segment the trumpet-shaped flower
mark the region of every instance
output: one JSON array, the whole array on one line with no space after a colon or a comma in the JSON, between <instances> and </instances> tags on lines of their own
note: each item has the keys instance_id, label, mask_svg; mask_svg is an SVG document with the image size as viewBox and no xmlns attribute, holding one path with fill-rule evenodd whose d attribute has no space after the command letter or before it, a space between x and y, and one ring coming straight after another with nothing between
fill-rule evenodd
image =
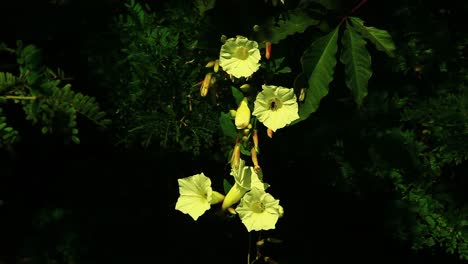
<instances>
[{"instance_id":1,"label":"trumpet-shaped flower","mask_svg":"<svg viewBox=\"0 0 468 264\"><path fill-rule=\"evenodd\" d=\"M275 199L272 195L265 192L263 189L254 188L245 194L242 198L239 204L236 209L242 222L246 227L249 232L253 230L257 231L264 230L274 229L279 217L282 215L283 209L279 204L279 200Z\"/></svg>"},{"instance_id":2,"label":"trumpet-shaped flower","mask_svg":"<svg viewBox=\"0 0 468 264\"><path fill-rule=\"evenodd\" d=\"M178 179L179 191L180 195L178 199L176 204L175 209L180 211L191 216L195 220L196 220L211 207L211 204L217 203L222 201L224 197L219 193L212 190L211 185L211 181L204 173L200 173L186 178Z\"/></svg>"},{"instance_id":3,"label":"trumpet-shaped flower","mask_svg":"<svg viewBox=\"0 0 468 264\"><path fill-rule=\"evenodd\" d=\"M222 209L226 209L236 203L239 202L246 192L254 188L255 188L264 190L270 186L262 181L263 176L260 171L258 174L253 166L245 166L245 160L240 159L238 167L234 167L231 171L231 175L236 179L234 184L229 191L223 201Z\"/></svg>"},{"instance_id":4,"label":"trumpet-shaped flower","mask_svg":"<svg viewBox=\"0 0 468 264\"><path fill-rule=\"evenodd\" d=\"M219 66L223 68L223 70L237 78L245 77L249 77L260 68L260 64L259 62L261 57L257 41L251 41L246 38L241 36L237 36L236 38L229 38L222 46L220 51Z\"/></svg>"},{"instance_id":5,"label":"trumpet-shaped flower","mask_svg":"<svg viewBox=\"0 0 468 264\"><path fill-rule=\"evenodd\" d=\"M298 105L294 91L292 88L286 88L279 86L267 85L263 85L263 90L258 94L254 103L254 110L252 114L253 115L268 128L275 132L276 130L284 127L299 118L298 111Z\"/></svg>"}]
</instances>

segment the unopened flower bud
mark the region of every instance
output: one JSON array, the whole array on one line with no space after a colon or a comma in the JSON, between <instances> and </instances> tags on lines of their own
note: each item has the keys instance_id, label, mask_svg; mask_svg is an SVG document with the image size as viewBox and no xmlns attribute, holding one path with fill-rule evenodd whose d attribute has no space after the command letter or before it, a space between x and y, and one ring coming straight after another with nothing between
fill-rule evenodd
<instances>
[{"instance_id":1,"label":"unopened flower bud","mask_svg":"<svg viewBox=\"0 0 468 264\"><path fill-rule=\"evenodd\" d=\"M258 173L260 171L260 167L258 162L257 151L256 151L254 146L251 150L251 156L254 167L255 172Z\"/></svg>"},{"instance_id":2,"label":"unopened flower bud","mask_svg":"<svg viewBox=\"0 0 468 264\"><path fill-rule=\"evenodd\" d=\"M247 102L248 102L248 100L245 96L242 101L240 103L236 113L235 120L235 124L238 130L239 129L243 129L247 127L250 122L250 120L251 112Z\"/></svg>"},{"instance_id":3,"label":"unopened flower bud","mask_svg":"<svg viewBox=\"0 0 468 264\"><path fill-rule=\"evenodd\" d=\"M201 96L204 97L207 95L209 87L210 87L211 79L211 77L212 73L207 73L205 76L205 77L200 89Z\"/></svg>"},{"instance_id":4,"label":"unopened flower bud","mask_svg":"<svg viewBox=\"0 0 468 264\"><path fill-rule=\"evenodd\" d=\"M212 75L210 81L210 86L214 85L216 82L216 77Z\"/></svg>"},{"instance_id":5,"label":"unopened flower bud","mask_svg":"<svg viewBox=\"0 0 468 264\"><path fill-rule=\"evenodd\" d=\"M260 31L261 27L260 26L256 24L256 25L253 26L253 31L256 32Z\"/></svg>"},{"instance_id":6,"label":"unopened flower bud","mask_svg":"<svg viewBox=\"0 0 468 264\"><path fill-rule=\"evenodd\" d=\"M249 91L251 87L250 84L244 84L240 86L240 88L243 92L247 92Z\"/></svg>"},{"instance_id":7,"label":"unopened flower bud","mask_svg":"<svg viewBox=\"0 0 468 264\"><path fill-rule=\"evenodd\" d=\"M272 43L269 41L267 41L266 44L266 51L265 56L267 60L269 60L271 56L271 51Z\"/></svg>"},{"instance_id":8,"label":"unopened flower bud","mask_svg":"<svg viewBox=\"0 0 468 264\"><path fill-rule=\"evenodd\" d=\"M257 153L259 153L258 140L258 131L255 129L254 129L252 134L253 144L254 142L254 147Z\"/></svg>"},{"instance_id":9,"label":"unopened flower bud","mask_svg":"<svg viewBox=\"0 0 468 264\"><path fill-rule=\"evenodd\" d=\"M214 67L214 72L217 73L219 69L219 60L217 60L219 59L215 60Z\"/></svg>"},{"instance_id":10,"label":"unopened flower bud","mask_svg":"<svg viewBox=\"0 0 468 264\"><path fill-rule=\"evenodd\" d=\"M304 101L305 97L305 92L306 94L305 88L301 88L299 98L298 97L299 102L300 102Z\"/></svg>"},{"instance_id":11,"label":"unopened flower bud","mask_svg":"<svg viewBox=\"0 0 468 264\"><path fill-rule=\"evenodd\" d=\"M273 133L274 133L272 129L268 128L267 130L267 134L269 138L272 138L273 137Z\"/></svg>"},{"instance_id":12,"label":"unopened flower bud","mask_svg":"<svg viewBox=\"0 0 468 264\"><path fill-rule=\"evenodd\" d=\"M207 68L213 67L215 65L215 61L210 61L204 66Z\"/></svg>"},{"instance_id":13,"label":"unopened flower bud","mask_svg":"<svg viewBox=\"0 0 468 264\"><path fill-rule=\"evenodd\" d=\"M231 117L231 118L235 118L236 114L237 111L233 109L231 109L230 111L229 109L229 113Z\"/></svg>"},{"instance_id":14,"label":"unopened flower bud","mask_svg":"<svg viewBox=\"0 0 468 264\"><path fill-rule=\"evenodd\" d=\"M239 140L240 139L237 139L231 157L230 161L232 169L233 168L237 168L239 164L240 160L241 152L241 146Z\"/></svg>"}]
</instances>

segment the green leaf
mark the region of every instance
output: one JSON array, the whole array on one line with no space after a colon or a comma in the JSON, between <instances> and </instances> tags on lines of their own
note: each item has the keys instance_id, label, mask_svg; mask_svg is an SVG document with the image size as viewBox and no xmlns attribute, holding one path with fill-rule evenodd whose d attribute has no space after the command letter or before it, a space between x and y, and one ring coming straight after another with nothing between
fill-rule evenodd
<instances>
[{"instance_id":1,"label":"green leaf","mask_svg":"<svg viewBox=\"0 0 468 264\"><path fill-rule=\"evenodd\" d=\"M245 143L243 143L240 148L241 154L245 155L246 156L251 156L251 150L246 148L247 147Z\"/></svg>"},{"instance_id":2,"label":"green leaf","mask_svg":"<svg viewBox=\"0 0 468 264\"><path fill-rule=\"evenodd\" d=\"M204 16L205 12L215 7L216 0L196 0L195 3L196 8L197 8L200 15L200 16Z\"/></svg>"},{"instance_id":3,"label":"green leaf","mask_svg":"<svg viewBox=\"0 0 468 264\"><path fill-rule=\"evenodd\" d=\"M225 113L221 112L219 120L222 131L224 135L232 139L232 140L236 140L237 134L237 130L233 122L229 113Z\"/></svg>"},{"instance_id":4,"label":"green leaf","mask_svg":"<svg viewBox=\"0 0 468 264\"><path fill-rule=\"evenodd\" d=\"M366 42L361 35L360 35L351 27L347 24L342 40L343 48L340 59L345 66L346 82L354 97L355 102L360 106L367 94L368 81L372 75L371 64L371 58L366 46Z\"/></svg>"},{"instance_id":5,"label":"green leaf","mask_svg":"<svg viewBox=\"0 0 468 264\"><path fill-rule=\"evenodd\" d=\"M431 247L435 245L436 244L433 238L431 237L429 237L425 242L428 247Z\"/></svg>"},{"instance_id":6,"label":"green leaf","mask_svg":"<svg viewBox=\"0 0 468 264\"><path fill-rule=\"evenodd\" d=\"M391 36L387 31L375 28L376 27L368 27L364 26L364 21L357 17L349 17L353 25L357 31L361 33L364 37L371 41L375 46L377 50L384 52L390 57L394 57L394 52L396 48Z\"/></svg>"},{"instance_id":7,"label":"green leaf","mask_svg":"<svg viewBox=\"0 0 468 264\"><path fill-rule=\"evenodd\" d=\"M71 136L72 141L77 144L80 144L80 139L76 136Z\"/></svg>"},{"instance_id":8,"label":"green leaf","mask_svg":"<svg viewBox=\"0 0 468 264\"><path fill-rule=\"evenodd\" d=\"M223 181L223 186L224 194L227 194L231 188L232 186L225 178Z\"/></svg>"},{"instance_id":9,"label":"green leaf","mask_svg":"<svg viewBox=\"0 0 468 264\"><path fill-rule=\"evenodd\" d=\"M292 123L296 123L305 119L312 113L317 110L321 99L328 94L329 89L328 85L332 81L335 67L337 62L336 55L338 46L337 44L339 26L336 29L324 36L314 41L309 48L307 48L302 57L301 61L303 72L300 74L307 80L308 88L306 92L306 96L304 102L299 107L299 114L300 118Z\"/></svg>"},{"instance_id":10,"label":"green leaf","mask_svg":"<svg viewBox=\"0 0 468 264\"><path fill-rule=\"evenodd\" d=\"M297 33L303 33L309 26L318 25L320 21L311 17L302 10L296 9L289 12L289 19L285 20L280 20L277 25L273 25L271 20L269 27L271 31L268 39L271 43L276 44L290 35Z\"/></svg>"},{"instance_id":11,"label":"green leaf","mask_svg":"<svg viewBox=\"0 0 468 264\"><path fill-rule=\"evenodd\" d=\"M244 94L237 88L233 86L231 88L232 94L235 100L236 105L239 105L242 100L243 100L244 96Z\"/></svg>"},{"instance_id":12,"label":"green leaf","mask_svg":"<svg viewBox=\"0 0 468 264\"><path fill-rule=\"evenodd\" d=\"M283 68L276 72L279 73L288 73L292 72L291 68L286 66L286 67Z\"/></svg>"}]
</instances>

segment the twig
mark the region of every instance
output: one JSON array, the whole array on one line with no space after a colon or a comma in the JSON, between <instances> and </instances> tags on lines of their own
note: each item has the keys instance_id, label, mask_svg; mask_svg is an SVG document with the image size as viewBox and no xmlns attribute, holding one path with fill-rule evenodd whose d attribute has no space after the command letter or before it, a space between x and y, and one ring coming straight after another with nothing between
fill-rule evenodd
<instances>
[{"instance_id":1,"label":"twig","mask_svg":"<svg viewBox=\"0 0 468 264\"><path fill-rule=\"evenodd\" d=\"M38 98L35 96L1 96L0 98L6 99L17 100L35 100Z\"/></svg>"},{"instance_id":2,"label":"twig","mask_svg":"<svg viewBox=\"0 0 468 264\"><path fill-rule=\"evenodd\" d=\"M342 24L349 16L355 12L361 7L369 1L367 0L364 0L360 1L357 5L352 8L348 15L344 16L341 20L339 24Z\"/></svg>"}]
</instances>

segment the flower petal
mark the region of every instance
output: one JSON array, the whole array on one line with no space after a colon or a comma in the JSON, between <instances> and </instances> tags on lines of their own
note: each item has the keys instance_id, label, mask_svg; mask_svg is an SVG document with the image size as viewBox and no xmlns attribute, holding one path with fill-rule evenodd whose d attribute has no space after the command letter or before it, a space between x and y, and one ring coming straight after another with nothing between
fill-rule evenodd
<instances>
[{"instance_id":1,"label":"flower petal","mask_svg":"<svg viewBox=\"0 0 468 264\"><path fill-rule=\"evenodd\" d=\"M209 209L210 209L210 204L206 199L199 197L184 196L180 196L176 204L176 205L175 209L180 211L186 214L189 214L195 221L205 212Z\"/></svg>"},{"instance_id":2,"label":"flower petal","mask_svg":"<svg viewBox=\"0 0 468 264\"><path fill-rule=\"evenodd\" d=\"M184 178L178 179L179 189L180 196L179 197L176 204L175 209L180 211L191 216L195 220L211 207L210 202L212 199L212 195L211 180L202 173Z\"/></svg>"},{"instance_id":3,"label":"flower petal","mask_svg":"<svg viewBox=\"0 0 468 264\"><path fill-rule=\"evenodd\" d=\"M280 215L280 211L279 200L274 199L271 195L260 189L254 188L252 190L244 195L236 209L236 211L249 232L253 230L259 231L260 230L265 230L274 229ZM265 208L262 210L258 211L258 204L261 204L260 208Z\"/></svg>"},{"instance_id":4,"label":"flower petal","mask_svg":"<svg viewBox=\"0 0 468 264\"><path fill-rule=\"evenodd\" d=\"M254 110L252 114L254 116L267 127L274 131L275 131L288 125L295 120L299 118L298 111L298 106L296 97L292 88L287 88L271 85L262 85L263 90L258 94L254 103ZM279 101L281 102L280 106L274 109L270 109L270 101Z\"/></svg>"},{"instance_id":5,"label":"flower petal","mask_svg":"<svg viewBox=\"0 0 468 264\"><path fill-rule=\"evenodd\" d=\"M237 38L231 38L227 40L222 46L220 52L219 65L223 70L237 78L245 77L249 77L255 72L259 69L260 65L259 61L261 57L257 42L248 40L247 38L241 36L237 36ZM247 51L247 58L243 57L239 58L237 52L239 48L243 49Z\"/></svg>"}]
</instances>

